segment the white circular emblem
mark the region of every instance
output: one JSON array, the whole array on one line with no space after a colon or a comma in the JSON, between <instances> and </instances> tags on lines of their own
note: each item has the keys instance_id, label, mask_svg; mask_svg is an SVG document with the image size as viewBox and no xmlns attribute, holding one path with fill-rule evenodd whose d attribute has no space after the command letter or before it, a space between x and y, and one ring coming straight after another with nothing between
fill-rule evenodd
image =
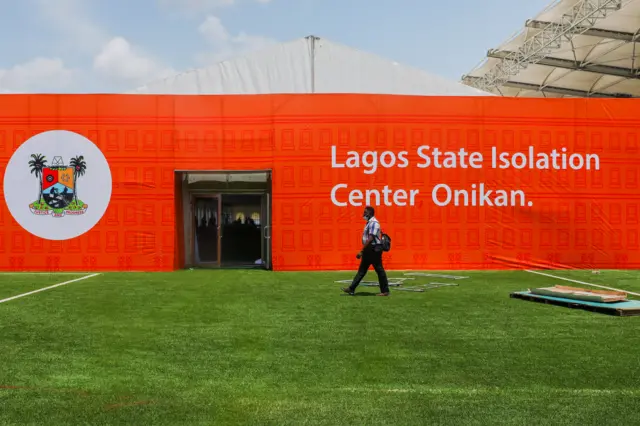
<instances>
[{"instance_id":1,"label":"white circular emblem","mask_svg":"<svg viewBox=\"0 0 640 426\"><path fill-rule=\"evenodd\" d=\"M4 197L9 210L15 220L28 232L38 237L49 240L66 240L75 238L91 230L103 216L109 204L112 191L112 178L108 162L98 147L88 139L81 135L70 131L54 130L37 134L22 144L13 154L7 165L4 177Z\"/></svg>"}]
</instances>

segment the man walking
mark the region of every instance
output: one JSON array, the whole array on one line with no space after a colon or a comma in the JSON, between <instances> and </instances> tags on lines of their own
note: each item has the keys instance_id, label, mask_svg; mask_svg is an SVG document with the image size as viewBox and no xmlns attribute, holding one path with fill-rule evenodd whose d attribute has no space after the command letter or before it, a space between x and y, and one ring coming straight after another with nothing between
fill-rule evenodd
<instances>
[{"instance_id":1,"label":"man walking","mask_svg":"<svg viewBox=\"0 0 640 426\"><path fill-rule=\"evenodd\" d=\"M363 248L356 256L361 262L357 273L349 287L341 289L346 293L353 295L357 287L366 274L370 266L373 266L378 278L380 289L378 296L389 296L389 288L387 276L382 263L382 257L383 251L381 239L382 235L380 224L374 215L375 212L373 207L367 206L364 211L363 217L366 223L362 237Z\"/></svg>"}]
</instances>

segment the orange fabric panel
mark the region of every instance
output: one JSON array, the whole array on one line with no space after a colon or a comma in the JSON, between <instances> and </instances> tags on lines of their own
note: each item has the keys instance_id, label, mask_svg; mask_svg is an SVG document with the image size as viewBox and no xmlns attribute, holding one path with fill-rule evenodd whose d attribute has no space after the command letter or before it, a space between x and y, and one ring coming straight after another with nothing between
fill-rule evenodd
<instances>
[{"instance_id":1,"label":"orange fabric panel","mask_svg":"<svg viewBox=\"0 0 640 426\"><path fill-rule=\"evenodd\" d=\"M359 95L158 96L114 95L1 95L0 100L0 175L5 176L15 152L33 136L53 129L77 132L96 144L108 163L113 183L110 201L98 223L75 238L53 241L30 234L16 220L6 201L0 205L0 270L127 270L168 271L182 266L181 227L175 170L273 170L272 235L274 269L279 270L327 270L356 268L362 228L362 206L338 207L331 202L332 189L342 183L338 201L346 201L350 190L407 190L407 197L390 194L390 201L410 201L410 190L416 191L413 206L376 205L377 216L393 240L392 252L385 256L388 269L496 269L546 266L576 268L640 268L640 163L638 118L640 106L637 100L464 98ZM509 206L436 206L431 192L438 185L448 185L451 191L479 189L482 183L487 191L506 190ZM97 207L89 199L102 188L95 178L96 163L87 160L87 173L76 176L79 199L85 204L86 212L65 211L64 217L33 217L51 226L75 226L73 220L86 220ZM599 170L539 170L536 155L566 148L566 155L592 156L589 165L599 164ZM434 149L457 152L463 147L475 166L448 168L418 167ZM491 164L494 150L499 154L525 153L515 158L526 167L502 169ZM46 159L59 155L66 165L83 154L54 144ZM35 202L39 179L27 170L23 190ZM379 166L369 174L373 154L361 155L368 151L378 151L376 159L386 164L396 157L396 167ZM357 160L348 151L358 152L361 168L338 167ZM29 214L28 204L15 210ZM443 200L446 188L442 186L437 195ZM21 185L20 180L11 178L11 186Z\"/></svg>"}]
</instances>

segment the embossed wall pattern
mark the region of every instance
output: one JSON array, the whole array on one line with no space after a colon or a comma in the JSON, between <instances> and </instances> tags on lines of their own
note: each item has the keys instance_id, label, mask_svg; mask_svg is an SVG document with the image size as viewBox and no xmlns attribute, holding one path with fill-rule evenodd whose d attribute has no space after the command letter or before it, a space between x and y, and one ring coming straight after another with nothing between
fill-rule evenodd
<instances>
[{"instance_id":1,"label":"embossed wall pattern","mask_svg":"<svg viewBox=\"0 0 640 426\"><path fill-rule=\"evenodd\" d=\"M103 271L116 270L167 271L182 268L175 170L273 170L272 226L273 265L275 270L338 270L355 268L362 227L362 207L338 207L331 202L331 188L342 182L352 189L419 189L415 206L378 206L376 215L393 239L393 250L384 258L388 269L496 269L529 267L610 268L639 268L640 260L640 103L634 100L568 99L453 98L367 95L150 96L130 95L1 95L0 100L0 175L5 176L7 165L18 148L32 136L55 129L80 133L97 145L108 162L112 178L112 197L104 215L92 229L79 237L60 241L43 239L26 231L14 218L5 201L0 206L0 270L32 270ZM417 168L416 150L424 145L454 152L462 148L489 156L492 147L511 152L524 151L531 146L542 152L565 147L569 153L598 154L601 170L458 169ZM521 189L533 206L436 206L432 201L431 190L442 182L457 190L481 183L493 188ZM332 168L332 145L343 158L348 151L407 151L411 167L380 169L374 174L364 174L362 169ZM35 194L39 186L35 178L25 179L23 191ZM58 217L37 217L56 227ZM101 192L100 183L79 190Z\"/></svg>"}]
</instances>

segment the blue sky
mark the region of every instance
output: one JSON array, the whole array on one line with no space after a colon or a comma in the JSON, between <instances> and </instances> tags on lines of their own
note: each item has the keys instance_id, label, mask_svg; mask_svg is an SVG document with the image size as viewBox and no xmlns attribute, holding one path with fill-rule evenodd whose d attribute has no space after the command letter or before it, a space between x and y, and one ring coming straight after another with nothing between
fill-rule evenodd
<instances>
[{"instance_id":1,"label":"blue sky","mask_svg":"<svg viewBox=\"0 0 640 426\"><path fill-rule=\"evenodd\" d=\"M0 16L0 91L23 92L119 92L132 89L152 80L189 69L205 66L216 61L262 48L270 44L300 38L311 34L395 60L453 80L458 80L482 59L488 49L496 46L523 26L525 19L535 17L551 0L532 0L517 2L510 0L460 0L444 1L410 0L56 0L2 0L3 10Z\"/></svg>"}]
</instances>

